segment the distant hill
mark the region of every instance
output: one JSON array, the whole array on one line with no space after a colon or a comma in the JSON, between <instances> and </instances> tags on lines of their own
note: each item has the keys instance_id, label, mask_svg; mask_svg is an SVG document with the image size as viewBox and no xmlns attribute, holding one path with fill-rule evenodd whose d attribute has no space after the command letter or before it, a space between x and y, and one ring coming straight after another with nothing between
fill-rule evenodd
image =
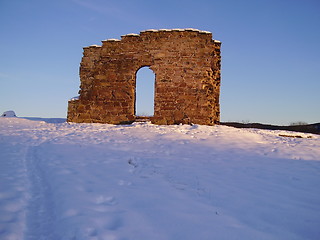
<instances>
[{"instance_id":1,"label":"distant hill","mask_svg":"<svg viewBox=\"0 0 320 240\"><path fill-rule=\"evenodd\" d=\"M228 122L222 122L219 124L223 125L230 126L238 128L255 128L260 129L279 130L283 130L300 132L318 134L320 134L320 123L308 124L303 125L281 126L265 124L257 123L248 123Z\"/></svg>"}]
</instances>

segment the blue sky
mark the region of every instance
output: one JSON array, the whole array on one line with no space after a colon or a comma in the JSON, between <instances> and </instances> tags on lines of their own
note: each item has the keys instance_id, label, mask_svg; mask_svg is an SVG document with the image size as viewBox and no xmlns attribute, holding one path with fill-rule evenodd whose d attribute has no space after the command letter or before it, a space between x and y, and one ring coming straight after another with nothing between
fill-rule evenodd
<instances>
[{"instance_id":1,"label":"blue sky","mask_svg":"<svg viewBox=\"0 0 320 240\"><path fill-rule=\"evenodd\" d=\"M66 117L68 99L77 95L80 83L78 74L82 53L82 48L94 44L101 44L101 39L116 38L129 33L138 33L144 29L177 28L195 28L212 32L213 38L222 41L221 121L245 121L278 124L287 124L298 121L304 121L309 123L320 122L320 0L211 0L183 1L107 0L0 0L0 111L13 110L20 116L53 117Z\"/></svg>"}]
</instances>

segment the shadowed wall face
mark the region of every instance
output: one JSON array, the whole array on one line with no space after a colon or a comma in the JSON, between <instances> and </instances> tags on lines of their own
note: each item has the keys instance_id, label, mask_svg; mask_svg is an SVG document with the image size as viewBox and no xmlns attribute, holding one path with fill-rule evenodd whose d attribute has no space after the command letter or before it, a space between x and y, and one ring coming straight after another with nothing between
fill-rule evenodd
<instances>
[{"instance_id":1,"label":"shadowed wall face","mask_svg":"<svg viewBox=\"0 0 320 240\"><path fill-rule=\"evenodd\" d=\"M132 122L135 120L136 74L140 68L148 66L155 73L154 106L154 114L150 121L155 124L199 124L212 125L219 122L220 114L219 104L220 82L220 42L212 39L212 33L193 29L180 29L164 30L150 30L144 31L139 34L130 34L122 36L121 40L113 39L102 41L102 46L93 45L85 48L80 66L80 78L81 82L79 99L69 101L68 112L68 122L89 122L119 124Z\"/></svg>"}]
</instances>

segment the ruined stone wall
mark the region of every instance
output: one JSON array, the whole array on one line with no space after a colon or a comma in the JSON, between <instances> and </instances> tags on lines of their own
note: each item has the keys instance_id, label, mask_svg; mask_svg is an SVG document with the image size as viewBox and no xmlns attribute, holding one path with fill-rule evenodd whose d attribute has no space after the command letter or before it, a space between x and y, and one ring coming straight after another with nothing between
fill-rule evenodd
<instances>
[{"instance_id":1,"label":"ruined stone wall","mask_svg":"<svg viewBox=\"0 0 320 240\"><path fill-rule=\"evenodd\" d=\"M193 29L180 29L164 30L150 30L144 31L139 34L129 34L121 37L121 40L113 39L102 41L102 46L94 46L85 47L80 68L80 78L81 82L79 99L69 101L68 112L68 122L92 122L117 124L135 121L135 99L136 73L141 67L148 66L155 74L155 92L154 115L151 119L152 123L159 124L191 124L189 123L211 125L219 122L220 113L219 104L220 82L220 42L212 39L212 33Z\"/></svg>"}]
</instances>

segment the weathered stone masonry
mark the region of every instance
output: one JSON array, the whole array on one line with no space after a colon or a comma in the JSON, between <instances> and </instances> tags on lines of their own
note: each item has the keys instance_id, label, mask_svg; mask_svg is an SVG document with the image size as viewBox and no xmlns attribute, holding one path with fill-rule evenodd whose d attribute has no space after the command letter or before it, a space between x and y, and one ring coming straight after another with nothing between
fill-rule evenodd
<instances>
[{"instance_id":1,"label":"weathered stone masonry","mask_svg":"<svg viewBox=\"0 0 320 240\"><path fill-rule=\"evenodd\" d=\"M135 99L136 73L142 67L148 66L155 74L155 84L154 115L150 121L155 124L188 124L192 123L197 124L212 125L219 122L220 114L219 104L220 82L220 42L212 39L212 33L193 29L163 29L159 30L149 30L143 31L138 34L130 34L122 36L121 40L111 39L102 41L102 46L93 45L85 48L80 66L80 76L81 84L78 99L69 101L68 112L68 122L88 122L117 124L133 122L136 118L135 113Z\"/></svg>"}]
</instances>

